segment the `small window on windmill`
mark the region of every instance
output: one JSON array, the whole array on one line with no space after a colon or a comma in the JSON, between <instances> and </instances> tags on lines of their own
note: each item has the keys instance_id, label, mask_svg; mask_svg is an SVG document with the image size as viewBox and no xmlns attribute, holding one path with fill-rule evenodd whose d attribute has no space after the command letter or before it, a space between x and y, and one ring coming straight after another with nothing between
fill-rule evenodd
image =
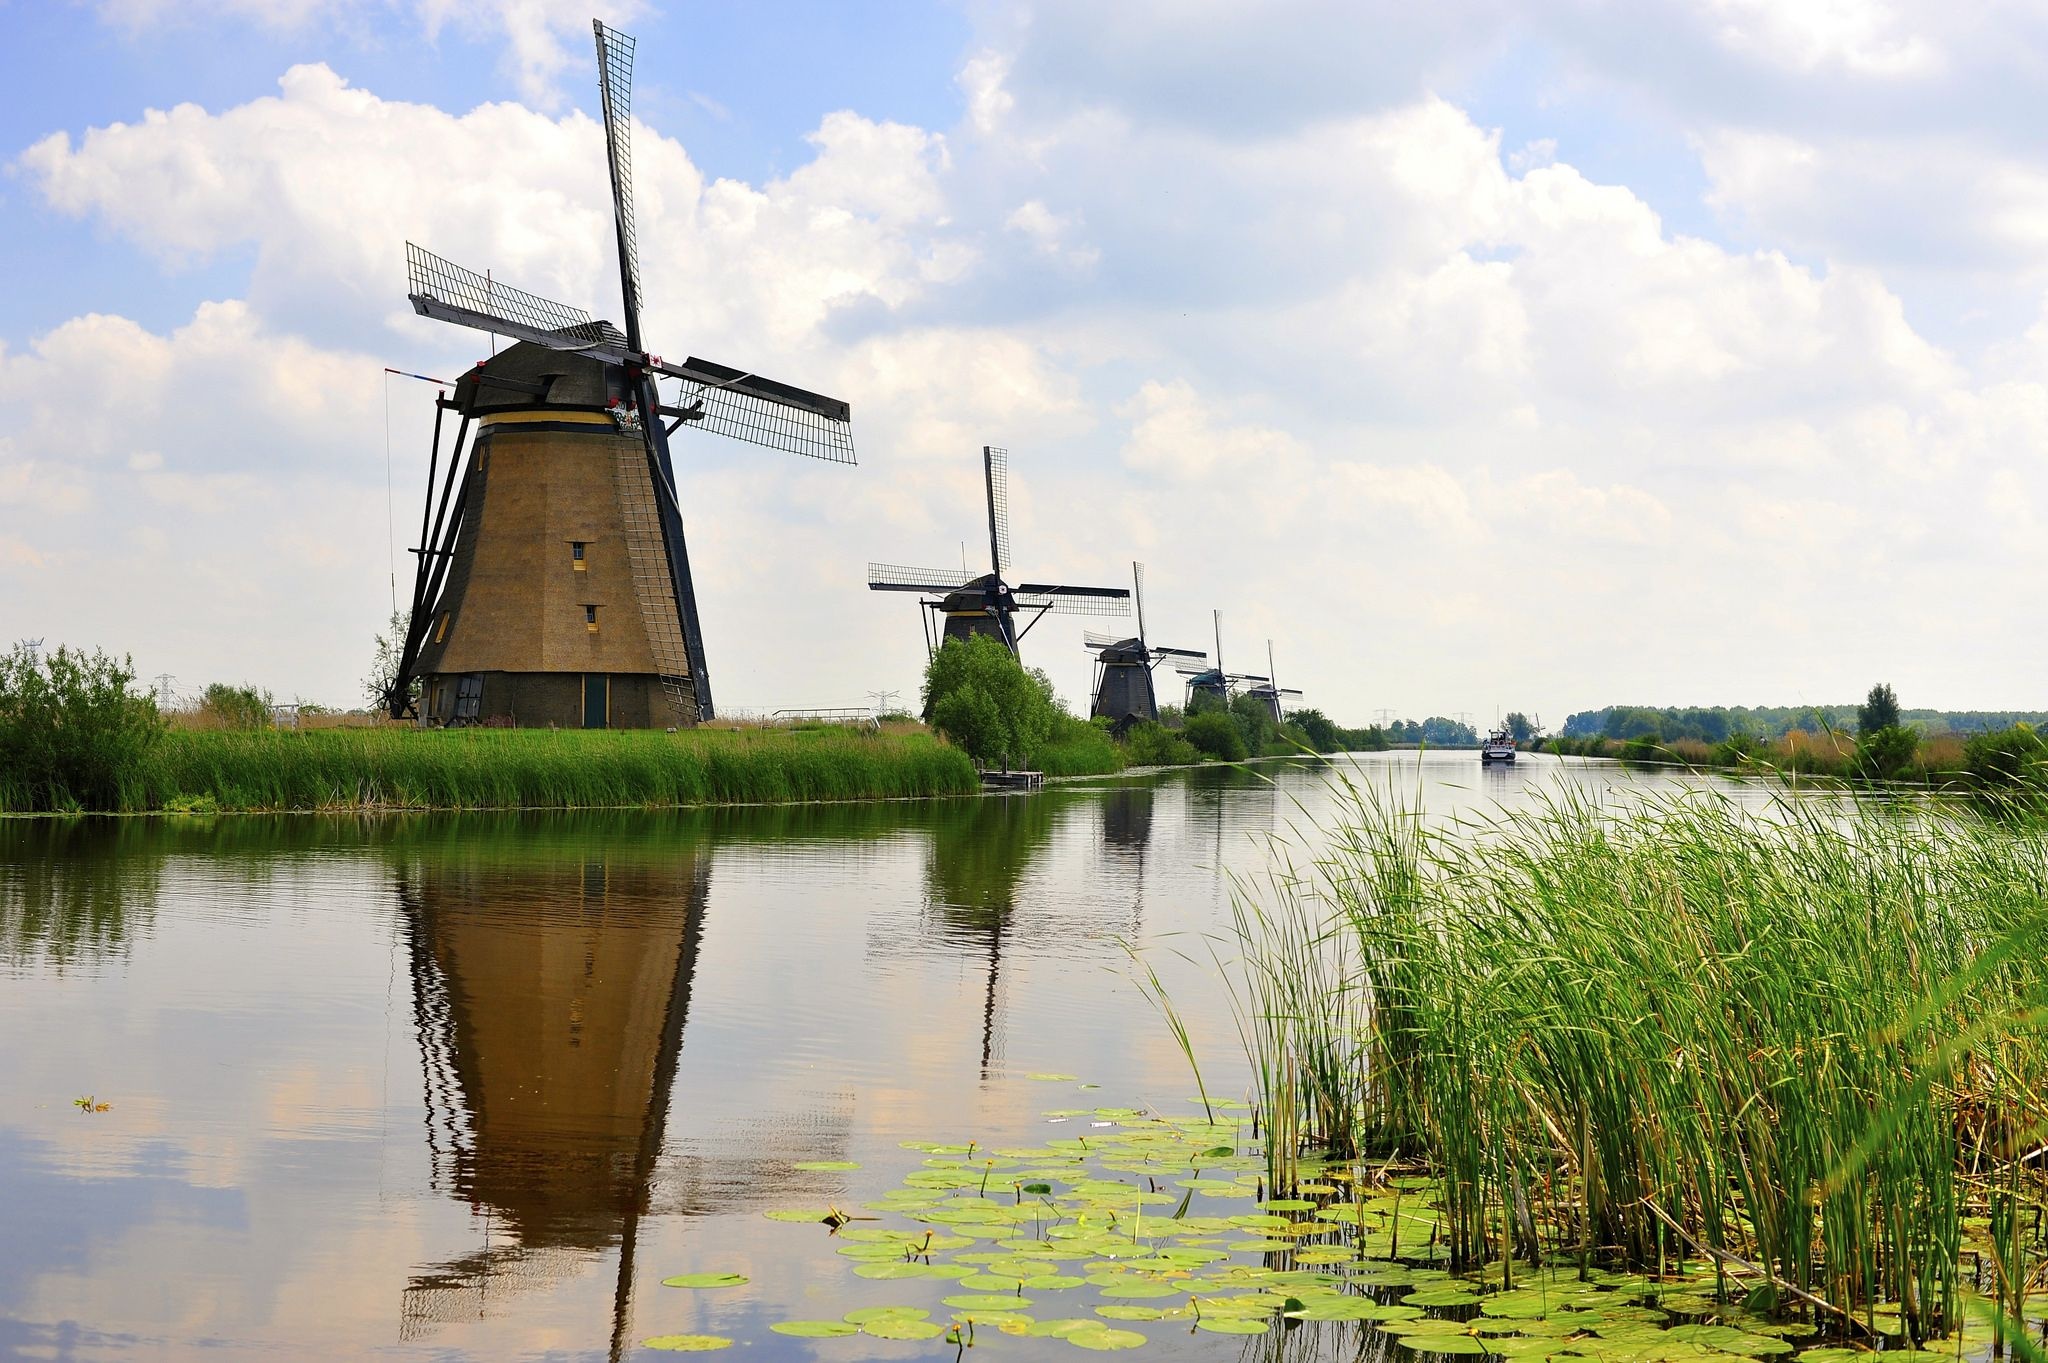
<instances>
[{"instance_id":1,"label":"small window on windmill","mask_svg":"<svg viewBox=\"0 0 2048 1363\"><path fill-rule=\"evenodd\" d=\"M437 645L444 641L450 618L450 614L444 613L439 620L436 630L434 641Z\"/></svg>"},{"instance_id":2,"label":"small window on windmill","mask_svg":"<svg viewBox=\"0 0 2048 1363\"><path fill-rule=\"evenodd\" d=\"M587 631L591 633L598 633L598 605L588 604L584 606Z\"/></svg>"},{"instance_id":3,"label":"small window on windmill","mask_svg":"<svg viewBox=\"0 0 2048 1363\"><path fill-rule=\"evenodd\" d=\"M586 553L587 542L577 541L570 542L573 570L579 572L587 571Z\"/></svg>"},{"instance_id":4,"label":"small window on windmill","mask_svg":"<svg viewBox=\"0 0 2048 1363\"><path fill-rule=\"evenodd\" d=\"M475 721L480 716L482 677L474 675L466 675L458 679L454 718L458 720Z\"/></svg>"}]
</instances>

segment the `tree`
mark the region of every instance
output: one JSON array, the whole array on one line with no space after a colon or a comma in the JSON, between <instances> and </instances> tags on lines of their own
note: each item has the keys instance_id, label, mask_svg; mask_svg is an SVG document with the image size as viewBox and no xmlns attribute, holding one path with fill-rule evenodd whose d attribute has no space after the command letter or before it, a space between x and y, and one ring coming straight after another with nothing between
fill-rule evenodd
<instances>
[{"instance_id":1,"label":"tree","mask_svg":"<svg viewBox=\"0 0 2048 1363\"><path fill-rule=\"evenodd\" d=\"M1277 734L1278 728L1273 719L1271 707L1267 700L1250 694L1241 694L1230 699L1229 713L1241 733L1247 752L1252 755L1263 755Z\"/></svg>"},{"instance_id":2,"label":"tree","mask_svg":"<svg viewBox=\"0 0 2048 1363\"><path fill-rule=\"evenodd\" d=\"M950 639L931 658L923 689L924 707L932 726L979 763L1028 764L1050 736L1060 710L1044 673L1026 673L1003 642L982 634L966 640Z\"/></svg>"},{"instance_id":3,"label":"tree","mask_svg":"<svg viewBox=\"0 0 2048 1363\"><path fill-rule=\"evenodd\" d=\"M1858 709L1858 735L1872 735L1881 730L1900 727L1900 709L1897 696L1890 684L1880 683L1871 688L1865 701Z\"/></svg>"},{"instance_id":4,"label":"tree","mask_svg":"<svg viewBox=\"0 0 2048 1363\"><path fill-rule=\"evenodd\" d=\"M407 610L393 612L385 630L374 637L372 669L362 683L368 707L374 711L383 711L389 706L389 693L398 672L406 640L410 632L411 612ZM420 693L420 681L416 677L409 682L406 700L417 701Z\"/></svg>"},{"instance_id":5,"label":"tree","mask_svg":"<svg viewBox=\"0 0 2048 1363\"><path fill-rule=\"evenodd\" d=\"M1318 752L1329 753L1336 752L1343 748L1344 742L1339 727L1318 709L1306 708L1288 712L1286 718L1288 723L1297 726L1307 737L1309 746Z\"/></svg>"},{"instance_id":6,"label":"tree","mask_svg":"<svg viewBox=\"0 0 2048 1363\"><path fill-rule=\"evenodd\" d=\"M1536 736L1537 729L1524 713L1518 711L1508 713L1503 722L1513 739L1518 743L1527 742Z\"/></svg>"}]
</instances>

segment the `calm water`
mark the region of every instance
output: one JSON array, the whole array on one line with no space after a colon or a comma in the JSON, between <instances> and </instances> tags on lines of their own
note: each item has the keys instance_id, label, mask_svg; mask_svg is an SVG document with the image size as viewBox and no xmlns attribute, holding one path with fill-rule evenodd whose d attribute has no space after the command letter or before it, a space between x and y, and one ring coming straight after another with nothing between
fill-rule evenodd
<instances>
[{"instance_id":1,"label":"calm water","mask_svg":"<svg viewBox=\"0 0 2048 1363\"><path fill-rule=\"evenodd\" d=\"M707 1330L737 1338L731 1359L952 1357L952 1347L857 1338L803 1342L769 1333L767 1323L940 1294L856 1278L820 1228L767 1223L764 1208L855 1203L893 1186L920 1159L903 1140L1038 1141L1054 1106L1157 1103L1178 1109L1194 1088L1167 1031L1129 979L1123 941L1150 947L1204 1049L1211 1090L1241 1094L1244 1082L1219 984L1177 957L1228 923L1227 875L1263 862L1262 837L1324 806L1316 771L1277 766L1264 779L1210 770L1019 799L649 814L0 822L0 1358L586 1358L637 1354L642 1336ZM1615 767L1534 759L1484 776L1468 754L1360 760L1440 813L1524 802L1563 783L1642 789ZM747 1288L698 1294L659 1287L662 1276L711 1269L749 1274ZM981 1350L997 1358L1077 1357L1061 1340L998 1338ZM1239 1358L1242 1341L1209 1335L1171 1340L1165 1356ZM1091 1094L1026 1076L1061 1071L1101 1086ZM800 1172L794 1163L859 1160L857 1172ZM89 1093L111 1108L87 1116L72 1101Z\"/></svg>"}]
</instances>

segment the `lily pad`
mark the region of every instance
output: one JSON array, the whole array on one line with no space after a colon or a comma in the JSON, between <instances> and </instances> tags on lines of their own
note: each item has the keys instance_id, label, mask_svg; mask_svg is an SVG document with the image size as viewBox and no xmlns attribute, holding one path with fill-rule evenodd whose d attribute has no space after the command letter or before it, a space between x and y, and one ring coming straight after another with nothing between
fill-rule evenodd
<instances>
[{"instance_id":1,"label":"lily pad","mask_svg":"<svg viewBox=\"0 0 2048 1363\"><path fill-rule=\"evenodd\" d=\"M1205 1315L1197 1323L1197 1328L1208 1332L1241 1335L1265 1334L1269 1327L1264 1320L1234 1315Z\"/></svg>"},{"instance_id":2,"label":"lily pad","mask_svg":"<svg viewBox=\"0 0 2048 1363\"><path fill-rule=\"evenodd\" d=\"M642 1340L643 1347L657 1350L681 1352L707 1352L729 1348L733 1342L730 1338L706 1335L679 1334L652 1337Z\"/></svg>"},{"instance_id":3,"label":"lily pad","mask_svg":"<svg viewBox=\"0 0 2048 1363\"><path fill-rule=\"evenodd\" d=\"M1147 1337L1142 1333L1105 1326L1096 1323L1095 1328L1083 1331L1075 1331L1064 1336L1069 1343L1081 1348L1096 1351L1117 1351L1141 1347L1147 1343Z\"/></svg>"},{"instance_id":4,"label":"lily pad","mask_svg":"<svg viewBox=\"0 0 2048 1363\"><path fill-rule=\"evenodd\" d=\"M798 1320L772 1323L770 1329L774 1332L800 1338L824 1338L841 1337L858 1334L860 1327L843 1321L815 1320Z\"/></svg>"},{"instance_id":5,"label":"lily pad","mask_svg":"<svg viewBox=\"0 0 2048 1363\"><path fill-rule=\"evenodd\" d=\"M663 1286L682 1288L701 1289L731 1287L746 1284L749 1280L746 1276L734 1273L719 1273L715 1272L679 1275L661 1280Z\"/></svg>"},{"instance_id":6,"label":"lily pad","mask_svg":"<svg viewBox=\"0 0 2048 1363\"><path fill-rule=\"evenodd\" d=\"M1014 1311L1032 1305L1030 1299L1010 1296L965 1294L943 1298L944 1304L957 1310L968 1311Z\"/></svg>"}]
</instances>

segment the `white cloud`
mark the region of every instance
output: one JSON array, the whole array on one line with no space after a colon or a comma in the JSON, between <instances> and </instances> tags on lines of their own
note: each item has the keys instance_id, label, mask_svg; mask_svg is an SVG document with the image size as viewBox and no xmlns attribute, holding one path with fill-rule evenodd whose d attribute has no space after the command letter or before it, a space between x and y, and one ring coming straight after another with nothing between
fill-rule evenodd
<instances>
[{"instance_id":1,"label":"white cloud","mask_svg":"<svg viewBox=\"0 0 2048 1363\"><path fill-rule=\"evenodd\" d=\"M1271 633L1313 701L1340 715L1489 705L1466 663L1479 616L1501 639L1509 700L1548 712L1628 696L1732 701L1856 693L1896 657L1840 603L1884 599L1930 656L1973 659L2048 564L2033 536L2048 424L2034 309L1989 360L1933 343L1908 312L1876 238L1839 253L1847 202L1873 221L1909 190L1916 165L1888 135L1704 118L1694 131L1717 209L1755 238L1745 247L1674 232L1643 192L1589 175L1544 136L1513 150L1434 85L1495 51L1483 4L1403 18L1364 52L1357 18L1302 3L1259 18L1222 6L1158 12L1053 4L989 24L961 69L962 123L930 130L839 111L819 120L805 164L766 181L708 180L682 144L641 127L635 160L653 337L850 397L864 468L828 469L704 439L684 447L691 541L721 701L827 704L907 681L920 660L914 611L860 587L865 559L947 563L977 531L980 444L1012 448L1019 559L1058 580L1123 581L1131 556L1148 560L1160 630L1193 637L1214 605L1241 646ZM379 97L316 65L293 68L274 97L212 113L190 105L37 144L19 165L43 201L182 263L253 251L250 288L164 333L90 314L0 355L0 504L48 514L33 550L51 562L91 562L70 520L89 505L114 540L68 610L125 646L179 646L151 624L188 596L266 685L344 692L385 595L380 365L459 366L481 344L404 309L397 243L408 237L526 288L605 311L614 291L600 130L586 118L497 103L459 114ZM1700 59L1774 90L1789 70L1845 88L1955 81L1973 49L1880 6L1829 5L1796 15L1708 2L1659 10ZM1971 187L1947 233L1987 258L2043 259L2034 160L2005 152L2012 176ZM1925 666L1954 703L2021 702L2048 649L2025 640L1970 668ZM1287 69L1285 34L1320 17L1343 31L1307 65L1358 65L1358 84L1262 95L1315 72ZM61 406L62 376L97 363L123 373L122 411ZM416 509L424 394L407 396L398 448L399 522ZM1082 692L1086 657L1055 621L1031 638L1067 694ZM223 566L223 543L276 568L255 583ZM1570 37L1572 15L1644 23L1589 0L1543 30ZM1700 647L1721 626L1760 631L1742 650Z\"/></svg>"}]
</instances>

